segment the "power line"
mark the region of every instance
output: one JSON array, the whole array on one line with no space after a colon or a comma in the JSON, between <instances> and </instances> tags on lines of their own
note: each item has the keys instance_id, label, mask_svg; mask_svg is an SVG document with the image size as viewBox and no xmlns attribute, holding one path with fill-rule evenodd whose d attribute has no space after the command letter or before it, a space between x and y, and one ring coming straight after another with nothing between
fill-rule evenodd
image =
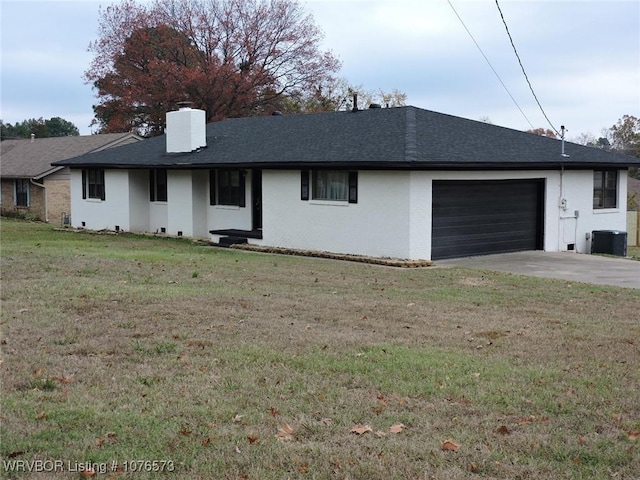
<instances>
[{"instance_id":1,"label":"power line","mask_svg":"<svg viewBox=\"0 0 640 480\"><path fill-rule=\"evenodd\" d=\"M549 119L541 104L536 95L529 79L523 65L514 43L513 39L511 35L502 11L500 6L497 0L495 2L506 30L508 36L514 52L517 58L519 64L532 94L542 113L549 124L558 136L562 136Z\"/></svg>"},{"instance_id":2,"label":"power line","mask_svg":"<svg viewBox=\"0 0 640 480\"><path fill-rule=\"evenodd\" d=\"M532 130L535 128L529 120L513 96L510 92L501 78L487 57L458 13L454 7L450 0L446 0L458 19L461 23L468 34L478 49L493 72L507 93L522 115L529 124Z\"/></svg>"}]
</instances>

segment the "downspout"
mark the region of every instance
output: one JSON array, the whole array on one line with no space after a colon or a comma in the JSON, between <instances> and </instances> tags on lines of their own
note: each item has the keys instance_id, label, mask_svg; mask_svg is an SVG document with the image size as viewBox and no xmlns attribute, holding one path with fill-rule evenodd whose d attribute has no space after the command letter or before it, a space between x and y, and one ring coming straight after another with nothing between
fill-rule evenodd
<instances>
[{"instance_id":1,"label":"downspout","mask_svg":"<svg viewBox=\"0 0 640 480\"><path fill-rule=\"evenodd\" d=\"M38 183L32 178L30 178L30 183L43 189L44 195L45 218L45 222L49 222L48 206L46 186L43 184Z\"/></svg>"},{"instance_id":2,"label":"downspout","mask_svg":"<svg viewBox=\"0 0 640 480\"><path fill-rule=\"evenodd\" d=\"M557 248L559 253L561 250L562 240L564 235L563 208L566 209L566 200L564 197L564 182L563 184L564 176L564 166L565 165L561 164L560 179L560 197L558 203L559 212L558 215L558 237Z\"/></svg>"}]
</instances>

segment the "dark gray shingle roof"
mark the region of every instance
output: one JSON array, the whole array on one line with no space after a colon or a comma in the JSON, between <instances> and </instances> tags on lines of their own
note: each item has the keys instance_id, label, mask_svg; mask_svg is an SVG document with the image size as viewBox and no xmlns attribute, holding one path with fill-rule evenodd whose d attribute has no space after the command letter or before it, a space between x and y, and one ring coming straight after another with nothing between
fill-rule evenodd
<instances>
[{"instance_id":1,"label":"dark gray shingle roof","mask_svg":"<svg viewBox=\"0 0 640 480\"><path fill-rule=\"evenodd\" d=\"M566 142L565 150L569 157L561 157L561 141L514 130L412 107L400 107L385 109L371 109L354 112L330 112L317 114L238 118L207 124L207 148L184 154L166 154L164 135L134 144L90 154L56 163L56 165L136 168L163 167L172 168L226 166L285 168L325 166L360 168L544 168L554 166L626 166L640 163L639 159Z\"/></svg>"}]
</instances>

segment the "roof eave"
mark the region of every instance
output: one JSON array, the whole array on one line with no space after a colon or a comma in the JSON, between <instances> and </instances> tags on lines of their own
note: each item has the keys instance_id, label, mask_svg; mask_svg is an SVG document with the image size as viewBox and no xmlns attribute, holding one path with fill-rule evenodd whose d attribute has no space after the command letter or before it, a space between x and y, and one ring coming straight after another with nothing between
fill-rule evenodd
<instances>
[{"instance_id":1,"label":"roof eave","mask_svg":"<svg viewBox=\"0 0 640 480\"><path fill-rule=\"evenodd\" d=\"M65 166L56 166L52 168L33 177L31 177L35 180L39 180L43 178L53 174L65 168Z\"/></svg>"},{"instance_id":2,"label":"roof eave","mask_svg":"<svg viewBox=\"0 0 640 480\"><path fill-rule=\"evenodd\" d=\"M119 163L73 163L57 162L53 165L58 167L56 171L67 166L71 168L130 169L148 169L152 168L181 169L241 168L246 169L321 169L404 170L520 170L569 169L584 169L605 168L624 169L638 165L638 163L592 162L573 162L569 161L547 162L445 162L418 162L404 161L358 162L338 161L332 162L312 161L300 162L218 162L205 163L175 162L170 163L164 162L141 164ZM40 178L55 172L49 171L36 178Z\"/></svg>"}]
</instances>

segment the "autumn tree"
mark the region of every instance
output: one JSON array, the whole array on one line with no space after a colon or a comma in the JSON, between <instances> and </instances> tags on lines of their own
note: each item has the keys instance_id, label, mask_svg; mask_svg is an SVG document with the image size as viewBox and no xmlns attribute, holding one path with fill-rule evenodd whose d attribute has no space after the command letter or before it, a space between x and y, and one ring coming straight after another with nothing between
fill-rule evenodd
<instances>
[{"instance_id":1,"label":"autumn tree","mask_svg":"<svg viewBox=\"0 0 640 480\"><path fill-rule=\"evenodd\" d=\"M549 129L545 129L541 127L533 129L527 130L527 133L532 133L536 135L548 137L553 138L557 138L556 134L553 130Z\"/></svg>"},{"instance_id":2,"label":"autumn tree","mask_svg":"<svg viewBox=\"0 0 640 480\"><path fill-rule=\"evenodd\" d=\"M285 113L293 114L300 113L313 113L329 111L351 110L353 106L354 95L358 95L358 108L363 109L374 103L386 107L392 107L405 106L407 95L397 89L387 92L380 89L376 92L367 91L362 85L355 86L351 84L344 78L336 78L316 86L310 91L292 95L287 95L280 98L277 103L277 109Z\"/></svg>"},{"instance_id":3,"label":"autumn tree","mask_svg":"<svg viewBox=\"0 0 640 480\"><path fill-rule=\"evenodd\" d=\"M161 25L156 27L140 28L136 30L124 41L122 53L114 58L114 71L106 73L94 82L99 94L104 93L102 103L94 107L94 111L103 124L102 132L142 130L147 134L153 135L163 132L164 114L175 106L177 92L182 92L186 99L192 76L191 70L197 65L198 52L187 37L171 27Z\"/></svg>"},{"instance_id":4,"label":"autumn tree","mask_svg":"<svg viewBox=\"0 0 640 480\"><path fill-rule=\"evenodd\" d=\"M610 128L612 138L613 148L628 155L640 157L640 119L631 115L623 115L614 126ZM640 170L636 167L629 168L629 175L640 180Z\"/></svg>"},{"instance_id":5,"label":"autumn tree","mask_svg":"<svg viewBox=\"0 0 640 480\"><path fill-rule=\"evenodd\" d=\"M322 85L330 83L340 64L331 53L320 51L321 31L296 0L157 0L153 3L138 4L131 0L125 0L100 12L99 39L91 44L90 49L95 55L91 66L85 73L85 79L94 85L99 101L94 107L95 121L103 132L137 130L143 133L155 134L164 130L164 112L172 109L176 102L187 100L207 112L208 121L229 117L272 113L283 98L309 96Z\"/></svg>"},{"instance_id":6,"label":"autumn tree","mask_svg":"<svg viewBox=\"0 0 640 480\"><path fill-rule=\"evenodd\" d=\"M616 124L611 127L611 134L613 141L613 148L629 155L640 157L640 119L631 115L623 115Z\"/></svg>"}]
</instances>

